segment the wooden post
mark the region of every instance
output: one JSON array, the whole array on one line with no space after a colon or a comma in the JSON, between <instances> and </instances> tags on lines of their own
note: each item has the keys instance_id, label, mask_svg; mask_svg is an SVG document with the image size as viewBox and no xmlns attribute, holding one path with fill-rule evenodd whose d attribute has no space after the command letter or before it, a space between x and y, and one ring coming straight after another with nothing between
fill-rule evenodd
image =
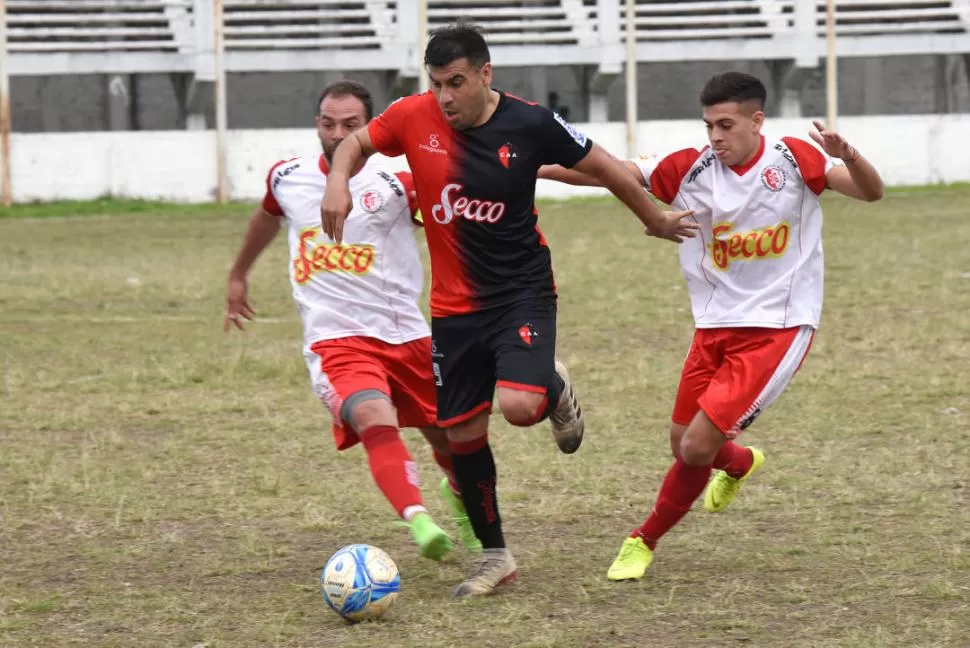
<instances>
[{"instance_id":1,"label":"wooden post","mask_svg":"<svg viewBox=\"0 0 970 648\"><path fill-rule=\"evenodd\" d=\"M2 205L9 208L12 204L12 196L10 146L10 133L11 129L9 87L7 32L6 0L0 0L0 153L2 168Z\"/></svg>"},{"instance_id":2,"label":"wooden post","mask_svg":"<svg viewBox=\"0 0 970 648\"><path fill-rule=\"evenodd\" d=\"M216 147L217 197L218 204L225 204L228 200L228 188L226 142L227 120L227 105L225 55L225 41L223 0L214 0L213 4L214 14L214 93L215 97Z\"/></svg>"},{"instance_id":3,"label":"wooden post","mask_svg":"<svg viewBox=\"0 0 970 648\"><path fill-rule=\"evenodd\" d=\"M837 129L838 103L837 59L836 48L836 39L835 28L836 24L835 13L835 0L826 0L826 86L827 122L826 127L830 130Z\"/></svg>"},{"instance_id":4,"label":"wooden post","mask_svg":"<svg viewBox=\"0 0 970 648\"><path fill-rule=\"evenodd\" d=\"M632 158L638 154L638 96L637 73L635 8L636 4L635 0L626 0L625 42L626 46L626 113L627 157Z\"/></svg>"}]
</instances>

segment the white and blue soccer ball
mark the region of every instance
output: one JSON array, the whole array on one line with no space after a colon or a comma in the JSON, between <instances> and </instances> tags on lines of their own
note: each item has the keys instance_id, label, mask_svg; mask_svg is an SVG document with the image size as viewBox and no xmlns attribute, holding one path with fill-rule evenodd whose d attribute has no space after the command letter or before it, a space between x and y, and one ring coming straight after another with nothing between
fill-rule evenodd
<instances>
[{"instance_id":1,"label":"white and blue soccer ball","mask_svg":"<svg viewBox=\"0 0 970 648\"><path fill-rule=\"evenodd\" d=\"M400 588L400 577L398 567L385 551L367 544L353 544L342 548L333 554L325 565L321 575L322 593L324 601L338 614L349 621L356 622L376 619L384 615L397 598Z\"/></svg>"}]
</instances>

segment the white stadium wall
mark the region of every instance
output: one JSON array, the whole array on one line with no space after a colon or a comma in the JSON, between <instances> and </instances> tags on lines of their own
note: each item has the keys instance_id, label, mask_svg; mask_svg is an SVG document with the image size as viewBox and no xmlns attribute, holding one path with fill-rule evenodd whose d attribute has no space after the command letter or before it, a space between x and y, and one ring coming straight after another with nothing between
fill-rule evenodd
<instances>
[{"instance_id":1,"label":"white stadium wall","mask_svg":"<svg viewBox=\"0 0 970 648\"><path fill-rule=\"evenodd\" d=\"M15 134L11 135L12 187L15 202L85 199L107 196L191 202L212 201L215 194L214 131L114 132ZM970 115L931 115L921 116L843 117L838 128L876 164L889 186L937 184L970 181L970 154L966 153L970 135ZM232 200L255 200L262 196L267 169L277 160L319 150L313 129L301 130L237 130L228 132L227 148L229 184ZM641 153L664 153L705 143L703 123L698 121L652 121L639 124L639 140ZM625 126L621 123L576 124L591 138L619 156L625 155ZM775 136L792 135L806 138L811 119L769 120L765 131ZM603 190L571 187L540 181L538 196L552 198L598 194ZM404 158L384 160L396 170L407 167Z\"/></svg>"}]
</instances>

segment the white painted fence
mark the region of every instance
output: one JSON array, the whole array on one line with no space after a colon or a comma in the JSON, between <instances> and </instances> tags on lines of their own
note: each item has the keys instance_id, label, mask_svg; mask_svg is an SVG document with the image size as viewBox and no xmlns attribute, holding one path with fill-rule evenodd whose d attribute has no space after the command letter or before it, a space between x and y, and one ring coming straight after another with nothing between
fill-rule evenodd
<instances>
[{"instance_id":1,"label":"white painted fence","mask_svg":"<svg viewBox=\"0 0 970 648\"><path fill-rule=\"evenodd\" d=\"M167 131L163 132L119 132L12 134L12 193L16 202L95 198L103 196L170 200L180 202L213 201L216 181L214 131ZM880 170L888 186L917 185L970 181L970 115L933 115L921 116L841 117L838 127ZM235 200L256 200L263 194L267 170L277 160L320 150L313 129L299 130L236 130L228 133L228 169L231 197ZM699 118L695 121L652 121L639 124L639 147L643 153L663 153L706 143L703 125ZM625 149L625 128L623 123L577 124L591 138L619 156ZM811 119L797 120L768 120L766 133L807 137ZM537 193L542 198L597 194L603 190L570 187L541 180ZM396 170L406 168L404 157L382 161Z\"/></svg>"}]
</instances>

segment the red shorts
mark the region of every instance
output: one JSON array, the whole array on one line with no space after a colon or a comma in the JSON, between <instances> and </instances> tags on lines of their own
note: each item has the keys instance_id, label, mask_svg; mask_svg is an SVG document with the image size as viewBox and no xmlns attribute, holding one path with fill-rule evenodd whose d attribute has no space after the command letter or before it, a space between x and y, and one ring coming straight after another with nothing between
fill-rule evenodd
<instances>
[{"instance_id":1,"label":"red shorts","mask_svg":"<svg viewBox=\"0 0 970 648\"><path fill-rule=\"evenodd\" d=\"M345 401L354 394L363 390L375 390L388 396L397 411L399 427L436 427L436 408L434 376L432 370L431 337L423 338L401 344L390 344L374 338L360 337L350 337L340 339L320 341L311 346L311 351L319 357L319 362L310 366L314 390L329 410L333 418L333 432L337 450L344 450L356 445L361 439L342 419L341 410Z\"/></svg>"},{"instance_id":2,"label":"red shorts","mask_svg":"<svg viewBox=\"0 0 970 648\"><path fill-rule=\"evenodd\" d=\"M810 325L786 329L744 328L697 329L685 362L672 416L674 424L689 425L699 410L703 411L728 439L732 439L754 422L757 417L780 396L799 369L811 345L815 331Z\"/></svg>"}]
</instances>

